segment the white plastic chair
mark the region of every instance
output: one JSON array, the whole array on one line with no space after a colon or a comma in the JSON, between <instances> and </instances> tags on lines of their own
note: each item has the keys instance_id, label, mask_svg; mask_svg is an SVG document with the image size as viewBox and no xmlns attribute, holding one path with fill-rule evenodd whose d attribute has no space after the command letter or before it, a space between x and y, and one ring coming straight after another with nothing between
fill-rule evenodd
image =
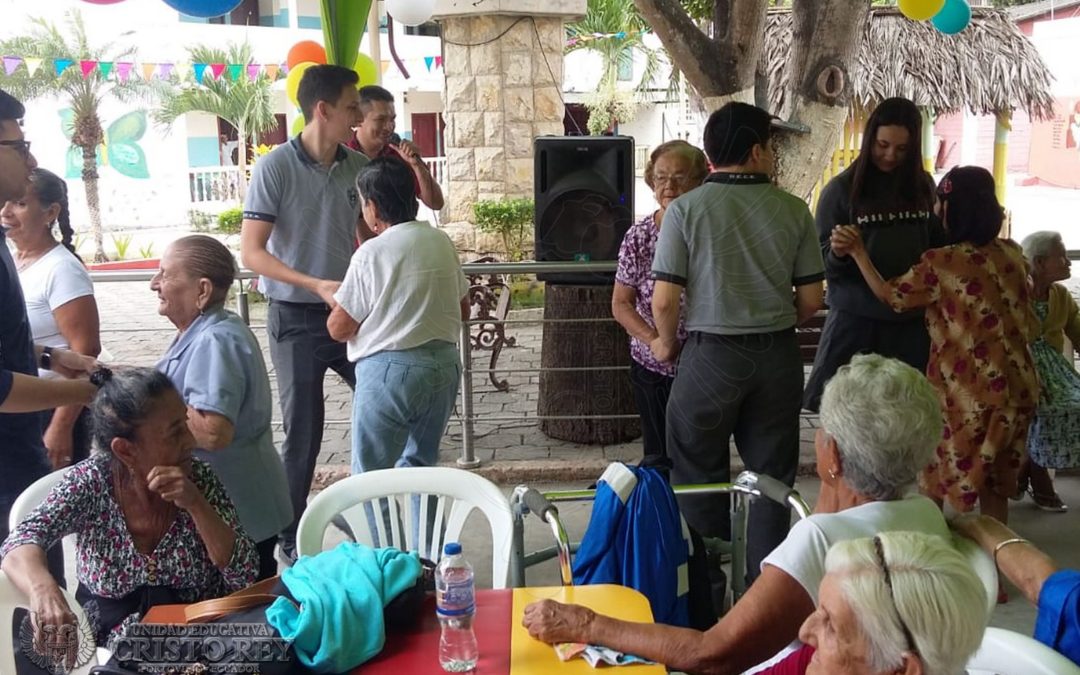
<instances>
[{"instance_id":1,"label":"white plastic chair","mask_svg":"<svg viewBox=\"0 0 1080 675\"><path fill-rule=\"evenodd\" d=\"M1080 675L1080 668L1061 654L1026 635L994 627L988 627L979 650L969 661L966 667L968 675Z\"/></svg>"},{"instance_id":2,"label":"white plastic chair","mask_svg":"<svg viewBox=\"0 0 1080 675\"><path fill-rule=\"evenodd\" d=\"M370 545L374 541L363 504L368 503L379 513L378 499L387 497L391 533L387 534L383 518L374 518L378 541L403 550L416 551L436 562L441 557L443 544L448 541L458 541L466 519L474 509L479 509L487 518L492 534L492 584L495 589L507 588L513 521L508 501L499 488L485 478L467 471L444 467L404 467L367 472L345 478L319 493L309 504L298 525L297 550L300 555L313 555L321 552L326 528L338 516L344 518L359 543ZM429 533L430 507L435 501L434 523L445 523L445 528L435 527ZM401 523L410 523L418 516L419 532ZM419 513L415 512L417 500L411 498L419 495Z\"/></svg>"},{"instance_id":3,"label":"white plastic chair","mask_svg":"<svg viewBox=\"0 0 1080 675\"><path fill-rule=\"evenodd\" d=\"M13 613L16 608L20 607L29 609L29 600L8 578L4 573L0 571L0 636L4 636L0 641L0 673L15 673L15 646L12 641L13 629ZM93 632L81 607L71 593L61 589L67 602L77 619L79 647L78 657L79 665L71 672L75 675L87 674L93 666L98 665L98 652L94 645Z\"/></svg>"},{"instance_id":4,"label":"white plastic chair","mask_svg":"<svg viewBox=\"0 0 1080 675\"><path fill-rule=\"evenodd\" d=\"M29 485L15 500L9 512L9 530L14 530L16 526L44 501L51 490L64 476L71 468L70 466L52 472ZM64 571L66 583L72 589L77 582L76 571L73 564L68 564L68 560L75 560L71 554L75 551L75 534L69 534L62 539L65 551L65 562Z\"/></svg>"},{"instance_id":5,"label":"white plastic chair","mask_svg":"<svg viewBox=\"0 0 1080 675\"><path fill-rule=\"evenodd\" d=\"M991 556L977 544L973 541L965 537L953 534L952 541L953 547L967 559L982 582L987 595L986 615L988 619L993 613L997 605L998 587L998 576L997 569Z\"/></svg>"}]
</instances>

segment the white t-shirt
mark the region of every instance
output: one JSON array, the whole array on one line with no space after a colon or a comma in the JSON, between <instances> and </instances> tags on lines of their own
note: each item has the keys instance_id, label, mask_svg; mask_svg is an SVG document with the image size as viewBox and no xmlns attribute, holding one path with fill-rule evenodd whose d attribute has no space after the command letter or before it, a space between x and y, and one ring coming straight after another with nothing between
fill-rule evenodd
<instances>
[{"instance_id":1,"label":"white t-shirt","mask_svg":"<svg viewBox=\"0 0 1080 675\"><path fill-rule=\"evenodd\" d=\"M353 361L383 351L399 351L417 347L433 340L457 343L461 330L460 300L467 294L468 285L452 242L446 234L421 220L396 224L375 238L365 242L353 255L341 286L334 298L352 318L361 323L359 331L348 343L348 360Z\"/></svg>"},{"instance_id":2,"label":"white t-shirt","mask_svg":"<svg viewBox=\"0 0 1080 675\"><path fill-rule=\"evenodd\" d=\"M66 349L70 346L59 330L52 311L73 300L94 294L93 284L85 267L64 245L58 245L18 273L24 296L33 339L36 344ZM38 371L42 377L56 376L48 371Z\"/></svg>"},{"instance_id":3,"label":"white t-shirt","mask_svg":"<svg viewBox=\"0 0 1080 675\"><path fill-rule=\"evenodd\" d=\"M783 542L762 562L762 566L773 565L787 573L799 582L817 605L819 585L825 574L825 557L831 545L840 541L874 536L883 531L912 531L949 537L950 533L942 512L932 500L914 493L900 500L873 502L834 513L812 515L794 525Z\"/></svg>"}]
</instances>

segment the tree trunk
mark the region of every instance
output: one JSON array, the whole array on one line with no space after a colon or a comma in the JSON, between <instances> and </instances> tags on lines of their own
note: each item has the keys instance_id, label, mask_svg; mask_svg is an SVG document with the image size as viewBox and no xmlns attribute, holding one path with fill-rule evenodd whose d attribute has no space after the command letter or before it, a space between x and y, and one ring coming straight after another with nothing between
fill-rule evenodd
<instances>
[{"instance_id":1,"label":"tree trunk","mask_svg":"<svg viewBox=\"0 0 1080 675\"><path fill-rule=\"evenodd\" d=\"M576 286L548 284L545 291L544 323L541 362L541 368L600 367L628 367L630 362L627 333L611 318L611 286ZM542 370L539 383L538 415L545 416L637 415L628 372L623 370L559 371ZM560 419L540 421L540 430L549 437L585 444L616 444L629 441L640 436L640 419ZM546 322L553 319L606 319L600 322Z\"/></svg>"},{"instance_id":2,"label":"tree trunk","mask_svg":"<svg viewBox=\"0 0 1080 675\"><path fill-rule=\"evenodd\" d=\"M89 211L91 231L94 243L94 253L93 258L94 262L106 262L108 259L105 252L103 242L103 230L101 220L97 165L96 144L81 146L83 159L82 176L88 211Z\"/></svg>"},{"instance_id":3,"label":"tree trunk","mask_svg":"<svg viewBox=\"0 0 1080 675\"><path fill-rule=\"evenodd\" d=\"M792 10L793 44L787 67L788 93L784 110L777 112L787 119L803 123L811 129L809 134L782 134L778 139L778 176L780 184L792 193L805 198L820 179L823 168L831 158L849 108L852 85L850 67L864 30L869 8L867 0L797 0Z\"/></svg>"},{"instance_id":4,"label":"tree trunk","mask_svg":"<svg viewBox=\"0 0 1080 675\"><path fill-rule=\"evenodd\" d=\"M243 124L237 125L238 149L238 158L239 176L237 184L238 198L242 205L245 199L247 184L247 140Z\"/></svg>"}]
</instances>

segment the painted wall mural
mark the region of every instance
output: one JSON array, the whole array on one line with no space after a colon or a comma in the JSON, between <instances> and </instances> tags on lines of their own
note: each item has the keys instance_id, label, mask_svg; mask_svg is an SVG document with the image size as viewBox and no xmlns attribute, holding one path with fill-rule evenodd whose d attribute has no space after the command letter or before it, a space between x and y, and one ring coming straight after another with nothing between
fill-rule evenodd
<instances>
[{"instance_id":1,"label":"painted wall mural","mask_svg":"<svg viewBox=\"0 0 1080 675\"><path fill-rule=\"evenodd\" d=\"M144 151L138 142L142 139L147 129L146 111L138 110L126 113L112 122L105 125L104 140L97 150L97 163L99 167L110 167L122 175L134 179L148 179L150 175ZM67 150L65 175L69 179L80 179L82 174L83 156L82 149L71 144ZM68 140L72 139L74 114L70 108L60 110L62 132Z\"/></svg>"}]
</instances>

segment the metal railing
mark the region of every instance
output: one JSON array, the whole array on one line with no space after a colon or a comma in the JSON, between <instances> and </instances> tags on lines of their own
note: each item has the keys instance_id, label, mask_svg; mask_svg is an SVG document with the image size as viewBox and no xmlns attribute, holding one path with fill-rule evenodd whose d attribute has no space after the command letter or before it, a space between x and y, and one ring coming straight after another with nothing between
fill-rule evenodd
<instances>
[{"instance_id":1,"label":"metal railing","mask_svg":"<svg viewBox=\"0 0 1080 675\"><path fill-rule=\"evenodd\" d=\"M475 437L475 423L473 379L476 374L488 375L492 368L473 368L473 349L470 336L472 326L485 323L495 323L501 321L490 317L463 322L459 342L462 371L460 386L460 413L457 421L461 424L462 446L458 464L464 468L475 468L481 463L476 459ZM465 263L461 266L465 274L496 275L523 275L569 273L614 273L616 262L547 262L525 261L521 262ZM95 283L149 282L156 273L155 269L125 271L91 271L90 276ZM609 415L581 415L485 416L484 421L496 422L553 419L637 419L637 414ZM247 288L249 282L260 275L243 268L237 275L236 311L250 326L250 317ZM626 366L593 366L568 368L550 368L496 369L501 373L511 372L576 371L627 370ZM501 323L513 324L609 322L615 320L609 317L594 319L563 319L557 320L529 319L503 319ZM350 424L350 420L324 420L324 426L341 426ZM113 332L104 328L101 333ZM163 330L155 328L142 330Z\"/></svg>"},{"instance_id":2,"label":"metal railing","mask_svg":"<svg viewBox=\"0 0 1080 675\"><path fill-rule=\"evenodd\" d=\"M238 201L240 196L241 171L239 167L231 166L189 168L189 186L191 203L197 205L218 203L230 201Z\"/></svg>"}]
</instances>

